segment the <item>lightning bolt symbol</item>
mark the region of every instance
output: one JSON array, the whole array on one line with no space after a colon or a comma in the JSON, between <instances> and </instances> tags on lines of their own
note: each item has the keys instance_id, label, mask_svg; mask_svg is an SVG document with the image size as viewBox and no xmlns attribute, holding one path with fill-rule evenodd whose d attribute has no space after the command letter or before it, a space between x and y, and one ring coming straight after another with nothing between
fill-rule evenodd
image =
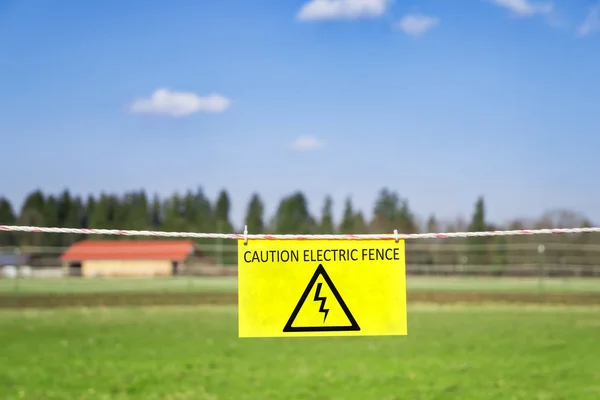
<instances>
[{"instance_id":1,"label":"lightning bolt symbol","mask_svg":"<svg viewBox=\"0 0 600 400\"><path fill-rule=\"evenodd\" d=\"M320 293L322 285L322 283L318 283L314 298L313 300L316 301L321 301L321 306L320 304L319 312L323 312L324 314L324 318L323 323L326 319L329 311L330 310L323 307L325 307L325 303L327 299L326 297L320 297Z\"/></svg>"}]
</instances>

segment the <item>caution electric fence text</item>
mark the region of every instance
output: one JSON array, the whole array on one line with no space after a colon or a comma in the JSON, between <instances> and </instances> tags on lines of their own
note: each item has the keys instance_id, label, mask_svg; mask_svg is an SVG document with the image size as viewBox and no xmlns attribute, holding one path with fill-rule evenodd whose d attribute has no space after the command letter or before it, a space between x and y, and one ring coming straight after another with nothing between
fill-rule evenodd
<instances>
[{"instance_id":1,"label":"caution electric fence text","mask_svg":"<svg viewBox=\"0 0 600 400\"><path fill-rule=\"evenodd\" d=\"M338 248L313 250L311 249L306 249L302 251L296 250L264 250L244 251L243 255L245 263L255 263L260 262L264 263L275 262L316 262L359 261L377 261L381 260L394 261L401 261L400 248L387 248L361 248L363 249L350 248L342 249Z\"/></svg>"}]
</instances>

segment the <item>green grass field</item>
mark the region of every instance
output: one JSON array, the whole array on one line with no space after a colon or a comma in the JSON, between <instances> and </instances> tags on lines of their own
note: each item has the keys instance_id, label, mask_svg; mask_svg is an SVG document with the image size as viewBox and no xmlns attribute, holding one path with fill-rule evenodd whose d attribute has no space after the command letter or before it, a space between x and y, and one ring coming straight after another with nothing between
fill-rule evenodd
<instances>
[{"instance_id":1,"label":"green grass field","mask_svg":"<svg viewBox=\"0 0 600 400\"><path fill-rule=\"evenodd\" d=\"M183 292L187 291L194 292L217 291L233 292L237 291L237 279L224 277L207 278L187 277L178 277L174 278L167 277L163 278L59 278L37 279L0 279L0 294L21 293L110 293L137 292Z\"/></svg>"},{"instance_id":2,"label":"green grass field","mask_svg":"<svg viewBox=\"0 0 600 400\"><path fill-rule=\"evenodd\" d=\"M33 279L0 279L0 294L21 293L95 293L140 291L173 292L189 291L193 292L212 291L220 291L233 292L237 290L237 279L220 277L213 278L180 277L176 278L95 278L91 279L73 278ZM534 278L433 277L407 276L407 289L413 291L437 290L450 291L520 292L530 292L541 290L551 293L600 293L600 279L585 279L571 278L567 279L551 278L538 279Z\"/></svg>"},{"instance_id":3,"label":"green grass field","mask_svg":"<svg viewBox=\"0 0 600 400\"><path fill-rule=\"evenodd\" d=\"M116 399L173 400L259 399L420 400L446 399L525 400L588 400L600 398L600 308L521 306L440 306L411 304L409 308L409 335L405 337L277 339L238 339L236 307L87 308L59 310L18 310L0 311L0 398L42 400Z\"/></svg>"}]
</instances>

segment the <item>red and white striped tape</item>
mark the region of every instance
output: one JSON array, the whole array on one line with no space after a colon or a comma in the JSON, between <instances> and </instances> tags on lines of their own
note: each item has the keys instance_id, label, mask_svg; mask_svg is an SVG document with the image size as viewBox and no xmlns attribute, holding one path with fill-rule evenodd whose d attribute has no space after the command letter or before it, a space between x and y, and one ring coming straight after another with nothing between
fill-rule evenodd
<instances>
[{"instance_id":1,"label":"red and white striped tape","mask_svg":"<svg viewBox=\"0 0 600 400\"><path fill-rule=\"evenodd\" d=\"M187 238L228 239L293 240L312 240L316 239L339 240L389 240L402 239L406 240L418 239L453 238L496 236L554 234L591 233L600 233L600 227L550 229L516 230L469 232L402 234L400 233L384 234L269 234L207 233L185 232L165 232L161 231L102 229L45 227L0 225L0 231L9 232L50 233L97 235L136 236L171 237Z\"/></svg>"}]
</instances>

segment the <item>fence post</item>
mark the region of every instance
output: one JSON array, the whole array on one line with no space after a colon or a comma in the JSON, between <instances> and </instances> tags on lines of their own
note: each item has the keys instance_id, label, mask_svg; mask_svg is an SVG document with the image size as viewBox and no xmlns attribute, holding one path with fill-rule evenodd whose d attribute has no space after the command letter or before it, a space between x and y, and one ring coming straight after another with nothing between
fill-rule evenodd
<instances>
[{"instance_id":1,"label":"fence post","mask_svg":"<svg viewBox=\"0 0 600 400\"><path fill-rule=\"evenodd\" d=\"M544 257L545 247L543 244L539 244L537 248L538 256L538 293L541 293L543 288L543 277L545 266Z\"/></svg>"},{"instance_id":2,"label":"fence post","mask_svg":"<svg viewBox=\"0 0 600 400\"><path fill-rule=\"evenodd\" d=\"M218 241L218 250L217 248L218 256L218 263L219 267L223 267L223 238L219 238ZM219 220L217 224L218 225L217 227L218 233L223 233L223 221Z\"/></svg>"},{"instance_id":3,"label":"fence post","mask_svg":"<svg viewBox=\"0 0 600 400\"><path fill-rule=\"evenodd\" d=\"M18 303L18 299L20 288L20 281L21 269L20 256L21 252L20 248L16 247L15 247L13 251L15 256L15 264L16 272L14 290L14 297L15 307L16 307Z\"/></svg>"}]
</instances>

